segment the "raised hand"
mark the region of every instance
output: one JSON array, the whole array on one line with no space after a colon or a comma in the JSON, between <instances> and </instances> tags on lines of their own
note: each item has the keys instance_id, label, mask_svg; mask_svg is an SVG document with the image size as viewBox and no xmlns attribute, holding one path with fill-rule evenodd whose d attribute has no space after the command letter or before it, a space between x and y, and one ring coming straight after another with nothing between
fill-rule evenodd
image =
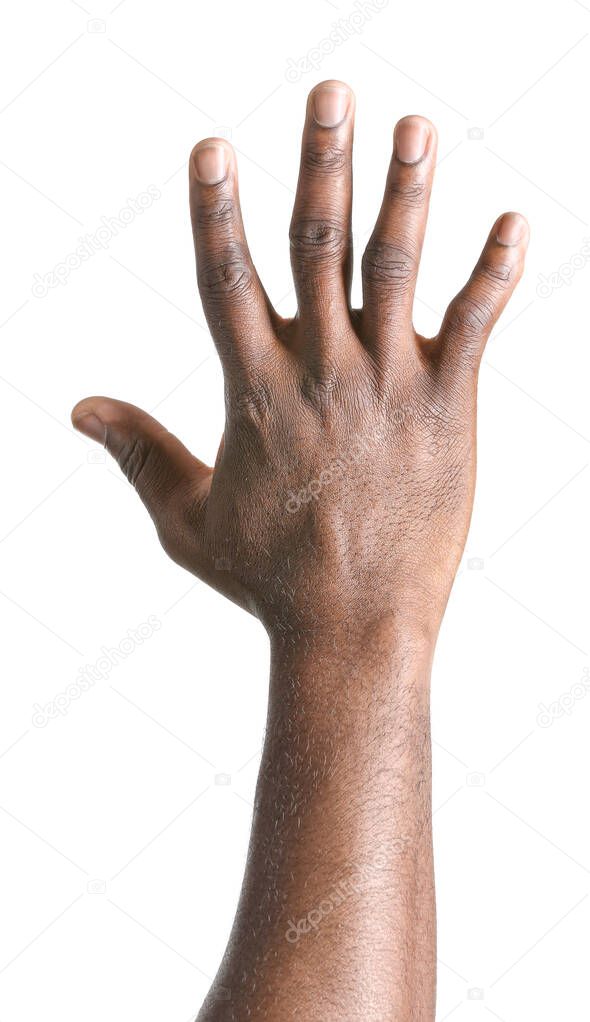
<instances>
[{"instance_id":1,"label":"raised hand","mask_svg":"<svg viewBox=\"0 0 590 1022\"><path fill-rule=\"evenodd\" d=\"M517 213L505 213L494 224L470 280L449 306L437 337L427 340L413 330L412 307L436 158L436 130L421 116L404 117L397 125L381 211L362 260L363 308L350 307L353 95L344 83L329 81L317 86L309 96L290 239L298 308L295 319L282 319L273 309L251 261L240 211L235 153L222 138L200 141L190 156L190 200L200 295L225 373L226 427L214 469L208 468L148 414L133 406L103 397L87 397L71 414L76 428L106 445L148 508L164 548L178 562L261 618L270 633L279 635L353 622L362 630L390 622L436 633L466 537L474 489L476 387L479 364L487 337L521 276L528 237L527 222Z\"/></svg>"}]
</instances>

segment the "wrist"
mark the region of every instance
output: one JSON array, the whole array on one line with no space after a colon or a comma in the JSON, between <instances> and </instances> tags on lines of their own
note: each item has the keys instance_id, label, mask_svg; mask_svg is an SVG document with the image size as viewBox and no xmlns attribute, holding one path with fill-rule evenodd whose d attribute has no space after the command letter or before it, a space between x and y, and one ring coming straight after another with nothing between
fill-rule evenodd
<instances>
[{"instance_id":1,"label":"wrist","mask_svg":"<svg viewBox=\"0 0 590 1022\"><path fill-rule=\"evenodd\" d=\"M434 636L415 629L399 629L396 622L388 621L348 630L321 629L294 636L273 636L271 644L271 678L267 730L267 751L276 756L278 750L290 748L294 738L299 749L307 745L315 762L344 759L357 769L369 750L381 749L387 759L393 738L403 721L407 742L407 753L422 748L424 738L429 734L431 665L434 648Z\"/></svg>"},{"instance_id":2,"label":"wrist","mask_svg":"<svg viewBox=\"0 0 590 1022\"><path fill-rule=\"evenodd\" d=\"M341 676L349 678L353 675L390 684L404 676L414 675L428 681L438 633L438 626L414 617L410 620L389 614L366 621L352 616L347 620L332 621L327 615L312 626L307 623L301 630L292 625L268 628L271 646L271 678L295 671L298 676L309 674L327 680Z\"/></svg>"}]
</instances>

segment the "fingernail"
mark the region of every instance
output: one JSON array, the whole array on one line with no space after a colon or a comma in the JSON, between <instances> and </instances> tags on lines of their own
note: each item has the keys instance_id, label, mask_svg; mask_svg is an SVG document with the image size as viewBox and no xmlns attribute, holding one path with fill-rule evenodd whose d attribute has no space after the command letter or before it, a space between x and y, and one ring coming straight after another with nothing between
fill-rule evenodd
<instances>
[{"instance_id":1,"label":"fingernail","mask_svg":"<svg viewBox=\"0 0 590 1022\"><path fill-rule=\"evenodd\" d=\"M338 126L344 119L348 110L350 98L350 93L346 88L331 86L323 86L316 89L313 96L313 111L315 120L318 125L329 128Z\"/></svg>"},{"instance_id":2,"label":"fingernail","mask_svg":"<svg viewBox=\"0 0 590 1022\"><path fill-rule=\"evenodd\" d=\"M227 167L228 161L225 147L215 144L207 144L195 151L193 158L196 175L200 182L207 185L219 183L224 180L227 174Z\"/></svg>"},{"instance_id":3,"label":"fingernail","mask_svg":"<svg viewBox=\"0 0 590 1022\"><path fill-rule=\"evenodd\" d=\"M104 445L106 437L106 427L98 417L93 413L87 413L73 419L73 423L76 429L90 438Z\"/></svg>"},{"instance_id":4,"label":"fingernail","mask_svg":"<svg viewBox=\"0 0 590 1022\"><path fill-rule=\"evenodd\" d=\"M402 163L411 164L419 162L424 156L429 136L429 130L426 124L420 120L406 119L397 124L395 129L394 146L396 158Z\"/></svg>"},{"instance_id":5,"label":"fingernail","mask_svg":"<svg viewBox=\"0 0 590 1022\"><path fill-rule=\"evenodd\" d=\"M524 219L520 214L514 213L507 213L501 218L496 231L496 239L499 244L506 246L515 246L521 239L525 231L526 223Z\"/></svg>"}]
</instances>

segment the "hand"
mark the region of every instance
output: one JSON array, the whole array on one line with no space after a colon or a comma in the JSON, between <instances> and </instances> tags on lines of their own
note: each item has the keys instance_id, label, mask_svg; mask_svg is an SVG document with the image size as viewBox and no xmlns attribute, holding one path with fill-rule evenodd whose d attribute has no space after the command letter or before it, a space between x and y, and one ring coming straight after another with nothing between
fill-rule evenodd
<instances>
[{"instance_id":1,"label":"hand","mask_svg":"<svg viewBox=\"0 0 590 1022\"><path fill-rule=\"evenodd\" d=\"M235 155L225 140L209 139L197 144L190 158L190 200L200 296L223 365L226 388L226 426L214 470L202 463L148 414L129 404L100 397L86 398L72 410L75 427L106 445L146 505L169 556L259 617L273 636L357 624L361 632L390 623L436 634L466 538L474 491L476 394L478 369L485 342L522 273L529 230L523 216L505 213L494 225L470 280L449 306L437 338L420 337L412 326L412 306L436 157L436 130L427 120L413 115L398 122L382 208L362 261L363 308L350 308L353 94L343 83L332 81L317 86L309 96L290 240L298 309L295 319L285 320L274 311L251 262L240 213Z\"/></svg>"}]
</instances>

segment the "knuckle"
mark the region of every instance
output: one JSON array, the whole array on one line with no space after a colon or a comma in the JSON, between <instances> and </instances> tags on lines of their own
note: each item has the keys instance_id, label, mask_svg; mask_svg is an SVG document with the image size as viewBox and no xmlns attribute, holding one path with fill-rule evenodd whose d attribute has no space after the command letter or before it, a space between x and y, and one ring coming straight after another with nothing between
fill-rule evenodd
<instances>
[{"instance_id":1,"label":"knuckle","mask_svg":"<svg viewBox=\"0 0 590 1022\"><path fill-rule=\"evenodd\" d=\"M329 361L323 360L321 364L315 364L304 369L301 379L301 392L306 403L316 410L322 417L326 416L335 405L341 384L340 375L336 365Z\"/></svg>"},{"instance_id":2,"label":"knuckle","mask_svg":"<svg viewBox=\"0 0 590 1022\"><path fill-rule=\"evenodd\" d=\"M252 266L242 245L234 243L220 250L215 257L211 257L199 268L198 279L199 289L202 296L212 301L238 301L244 297L250 289L252 284Z\"/></svg>"},{"instance_id":3,"label":"knuckle","mask_svg":"<svg viewBox=\"0 0 590 1022\"><path fill-rule=\"evenodd\" d=\"M232 223L234 219L234 213L235 209L234 202L228 198L221 198L207 203L198 203L195 209L194 218L197 227L221 227Z\"/></svg>"},{"instance_id":4,"label":"knuckle","mask_svg":"<svg viewBox=\"0 0 590 1022\"><path fill-rule=\"evenodd\" d=\"M474 296L464 295L457 300L450 310L449 319L449 326L452 332L468 340L480 336L487 331L493 320L493 304L483 295Z\"/></svg>"},{"instance_id":5,"label":"knuckle","mask_svg":"<svg viewBox=\"0 0 590 1022\"><path fill-rule=\"evenodd\" d=\"M513 276L513 267L509 264L486 259L482 259L479 266L479 273L485 280L490 282L496 287L504 289L512 282Z\"/></svg>"},{"instance_id":6,"label":"knuckle","mask_svg":"<svg viewBox=\"0 0 590 1022\"><path fill-rule=\"evenodd\" d=\"M273 402L271 389L264 381L258 381L244 386L234 391L231 397L231 410L233 418L243 424L253 426L259 429L267 423L273 414Z\"/></svg>"},{"instance_id":7,"label":"knuckle","mask_svg":"<svg viewBox=\"0 0 590 1022\"><path fill-rule=\"evenodd\" d=\"M302 159L303 169L316 173L329 174L341 172L349 164L349 156L346 150L333 144L308 144L303 151Z\"/></svg>"},{"instance_id":8,"label":"knuckle","mask_svg":"<svg viewBox=\"0 0 590 1022\"><path fill-rule=\"evenodd\" d=\"M408 251L390 243L375 239L370 241L363 255L362 262L362 272L366 280L376 285L382 284L401 291L405 290L415 277L416 271L416 262L414 258Z\"/></svg>"},{"instance_id":9,"label":"knuckle","mask_svg":"<svg viewBox=\"0 0 590 1022\"><path fill-rule=\"evenodd\" d=\"M143 489L154 473L154 446L144 438L135 436L124 444L118 455L118 463L123 473L134 488Z\"/></svg>"},{"instance_id":10,"label":"knuckle","mask_svg":"<svg viewBox=\"0 0 590 1022\"><path fill-rule=\"evenodd\" d=\"M402 176L391 181L388 188L389 198L397 204L395 205L411 209L423 207L427 199L430 190L424 181L419 180L405 179Z\"/></svg>"},{"instance_id":11,"label":"knuckle","mask_svg":"<svg viewBox=\"0 0 590 1022\"><path fill-rule=\"evenodd\" d=\"M305 262L307 260L332 262L343 258L348 246L348 235L337 222L326 219L298 218L291 223L289 237L292 254L297 258Z\"/></svg>"}]
</instances>

